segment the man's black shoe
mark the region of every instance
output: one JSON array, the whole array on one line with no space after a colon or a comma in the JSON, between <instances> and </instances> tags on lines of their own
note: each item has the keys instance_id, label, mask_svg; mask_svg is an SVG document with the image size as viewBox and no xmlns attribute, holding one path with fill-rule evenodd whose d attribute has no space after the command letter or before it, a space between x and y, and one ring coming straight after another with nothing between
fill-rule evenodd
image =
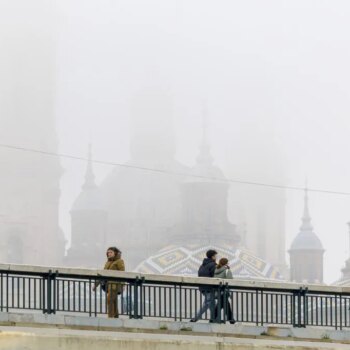
<instances>
[{"instance_id":1,"label":"man's black shoe","mask_svg":"<svg viewBox=\"0 0 350 350\"><path fill-rule=\"evenodd\" d=\"M197 320L195 319L190 319L190 322L197 322Z\"/></svg>"},{"instance_id":2,"label":"man's black shoe","mask_svg":"<svg viewBox=\"0 0 350 350\"><path fill-rule=\"evenodd\" d=\"M235 324L237 322L235 320L231 320L230 323L231 324Z\"/></svg>"}]
</instances>

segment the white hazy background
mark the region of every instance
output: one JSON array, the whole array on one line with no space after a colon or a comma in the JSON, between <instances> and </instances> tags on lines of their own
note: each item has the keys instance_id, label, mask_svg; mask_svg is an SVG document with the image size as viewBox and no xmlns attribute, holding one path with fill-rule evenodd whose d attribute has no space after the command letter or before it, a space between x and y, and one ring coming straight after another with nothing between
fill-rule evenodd
<instances>
[{"instance_id":1,"label":"white hazy background","mask_svg":"<svg viewBox=\"0 0 350 350\"><path fill-rule=\"evenodd\" d=\"M56 117L60 153L86 157L88 141L92 141L94 159L123 163L129 159L129 126L130 102L135 94L151 87L171 96L177 147L177 159L188 165L194 164L201 136L203 104L207 106L210 140L216 164L232 179L267 182L263 175L265 166L276 166L276 175L283 168L284 177L272 179L274 184L304 187L306 176L310 188L350 192L350 164L349 159L350 137L350 1L294 0L218 0L175 0L61 0L52 2L56 12ZM325 281L329 283L340 277L340 270L349 253L347 221L350 221L350 195L310 193L310 209L315 230L325 246ZM61 185L60 223L68 240L70 239L70 209L81 188L86 166L85 162L61 159L64 170ZM303 206L303 192L288 190L286 212L287 249L299 229ZM241 178L242 169L237 169L231 160L233 154L248 163L251 156L261 162L248 165L254 170L250 178ZM112 166L95 164L94 168L98 184L112 170Z\"/></svg>"}]
</instances>

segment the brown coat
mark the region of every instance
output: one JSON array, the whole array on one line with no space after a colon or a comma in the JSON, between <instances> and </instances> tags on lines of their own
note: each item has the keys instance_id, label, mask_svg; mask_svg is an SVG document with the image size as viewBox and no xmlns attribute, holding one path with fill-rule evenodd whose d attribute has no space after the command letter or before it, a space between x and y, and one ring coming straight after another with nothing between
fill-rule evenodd
<instances>
[{"instance_id":1,"label":"brown coat","mask_svg":"<svg viewBox=\"0 0 350 350\"><path fill-rule=\"evenodd\" d=\"M118 257L113 260L109 261L109 259L105 264L104 269L106 270L110 270L125 271L125 265L123 259L122 259ZM119 293L121 293L123 288L123 283L115 283L109 282L108 285L108 290L116 291Z\"/></svg>"}]
</instances>

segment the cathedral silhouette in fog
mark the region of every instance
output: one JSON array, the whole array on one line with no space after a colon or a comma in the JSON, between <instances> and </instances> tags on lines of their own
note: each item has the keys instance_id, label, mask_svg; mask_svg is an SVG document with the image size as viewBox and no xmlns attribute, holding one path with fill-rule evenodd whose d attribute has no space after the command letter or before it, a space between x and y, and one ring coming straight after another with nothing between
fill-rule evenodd
<instances>
[{"instance_id":1,"label":"cathedral silhouette in fog","mask_svg":"<svg viewBox=\"0 0 350 350\"><path fill-rule=\"evenodd\" d=\"M58 222L60 194L60 180L63 172L58 158L42 154L0 148L1 177L0 186L0 258L1 262L46 265L65 265L97 268L101 266L107 246L116 245L122 250L128 269L147 273L194 274L207 248L213 247L229 259L235 277L265 279L289 279L286 261L285 232L285 190L265 192L257 188L238 191L227 180L222 170L216 166L205 128L196 159L190 167L176 160L176 142L173 130L171 105L164 95L149 91L136 97L132 104L130 146L130 160L121 167L115 167L100 185L95 182L90 145L88 163L80 194L71 208L71 245L65 257L65 239ZM11 60L11 50L4 49L0 58L0 64L6 68L2 73L0 88L2 114L0 132L1 143L41 150L54 153L59 150L55 127L54 98L54 54L52 44L52 8L43 5L44 16L37 16L37 23L20 20L11 27L19 26L31 36L13 36L10 43L11 48L28 49L35 46L41 48L31 55L17 55L18 61ZM290 280L300 282L323 282L323 246L312 228L306 192L302 225L289 250L290 262ZM249 164L240 162L238 158L240 148L238 144L231 160L237 169L246 169L262 159L249 158ZM350 264L347 260L340 283L348 283ZM20 67L21 79L14 79ZM48 29L43 33L39 24Z\"/></svg>"},{"instance_id":2,"label":"cathedral silhouette in fog","mask_svg":"<svg viewBox=\"0 0 350 350\"><path fill-rule=\"evenodd\" d=\"M235 276L247 278L278 279L288 279L285 252L285 230L283 225L276 231L276 225L269 227L267 217L265 221L265 230L269 231L268 240L273 236L273 241L264 244L265 250L262 256L260 246L254 245L250 246L245 237L247 233L228 219L228 204L233 193L229 191L230 184L220 168L215 165L205 128L194 166L188 167L177 161L175 157L176 149L169 109L166 102L162 103L158 97L146 95L138 102L133 114L130 147L131 160L122 167L116 167L98 187L95 183L90 149L85 179L82 189L71 210L72 230L72 244L68 252L66 262L70 265L93 267L99 266L106 247L110 245L116 245L121 248L129 269L147 273L194 274L207 248L215 247L220 254L228 257ZM289 251L291 264L291 280L296 281L323 282L323 250L322 245L311 227L306 194L303 224ZM257 230L251 233L256 238L249 241L264 242L263 231ZM285 208L284 196L276 196L273 205ZM159 118L142 118L144 114L150 116L163 113L162 123L158 123ZM260 208L258 220L265 214L269 215L268 203L265 208ZM161 170L155 172L144 168ZM284 223L284 218L277 222ZM317 269L313 262L317 261Z\"/></svg>"}]
</instances>

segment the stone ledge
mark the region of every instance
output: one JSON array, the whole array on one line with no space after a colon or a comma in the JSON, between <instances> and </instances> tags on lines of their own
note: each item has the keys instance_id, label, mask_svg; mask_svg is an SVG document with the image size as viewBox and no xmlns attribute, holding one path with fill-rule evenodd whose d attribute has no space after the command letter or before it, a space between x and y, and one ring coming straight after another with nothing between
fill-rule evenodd
<instances>
[{"instance_id":1,"label":"stone ledge","mask_svg":"<svg viewBox=\"0 0 350 350\"><path fill-rule=\"evenodd\" d=\"M90 331L52 328L48 329L17 327L0 327L0 341L2 349L21 350L25 349L30 350L57 350L61 349L74 350L92 350L113 347L125 350L211 350L249 350L253 349L262 350L344 350L349 348L349 345L332 343L300 341L296 342L289 339L281 340L242 338L212 335L208 336L199 335L177 334L161 334L157 333L147 334L141 332L134 334L122 332Z\"/></svg>"},{"instance_id":2,"label":"stone ledge","mask_svg":"<svg viewBox=\"0 0 350 350\"><path fill-rule=\"evenodd\" d=\"M205 322L189 323L191 322L178 322L156 319L130 319L126 318L110 319L103 317L96 317L65 315L49 315L37 313L0 313L0 326L15 326L19 327L23 326L37 328L53 328L68 329L93 330L100 331L111 330L119 332L133 332L179 334L193 334L205 336L217 336L254 338L285 339L303 340L307 339L313 341L320 340L324 341L345 342L350 344L350 330L336 330L329 328L319 328L313 327L303 328L299 328L276 326L259 326L243 324L238 323L234 325L226 324L212 324Z\"/></svg>"},{"instance_id":3,"label":"stone ledge","mask_svg":"<svg viewBox=\"0 0 350 350\"><path fill-rule=\"evenodd\" d=\"M143 277L146 281L150 281L155 283L159 282L195 284L218 285L223 280L214 278L193 277L173 275L146 274L140 273L130 272L112 271L81 268L72 268L53 266L36 266L26 265L0 264L0 271L7 271L16 273L23 272L31 274L39 274L48 273L49 270L53 271L57 271L62 274L71 275L112 277L124 279L134 279L137 277ZM236 279L232 280L224 280L229 286L240 288L247 288L270 289L278 290L282 289L286 291L292 291L307 287L309 291L324 293L345 293L350 294L350 287L332 286L321 284L304 284L288 282L278 281L252 280Z\"/></svg>"}]
</instances>

